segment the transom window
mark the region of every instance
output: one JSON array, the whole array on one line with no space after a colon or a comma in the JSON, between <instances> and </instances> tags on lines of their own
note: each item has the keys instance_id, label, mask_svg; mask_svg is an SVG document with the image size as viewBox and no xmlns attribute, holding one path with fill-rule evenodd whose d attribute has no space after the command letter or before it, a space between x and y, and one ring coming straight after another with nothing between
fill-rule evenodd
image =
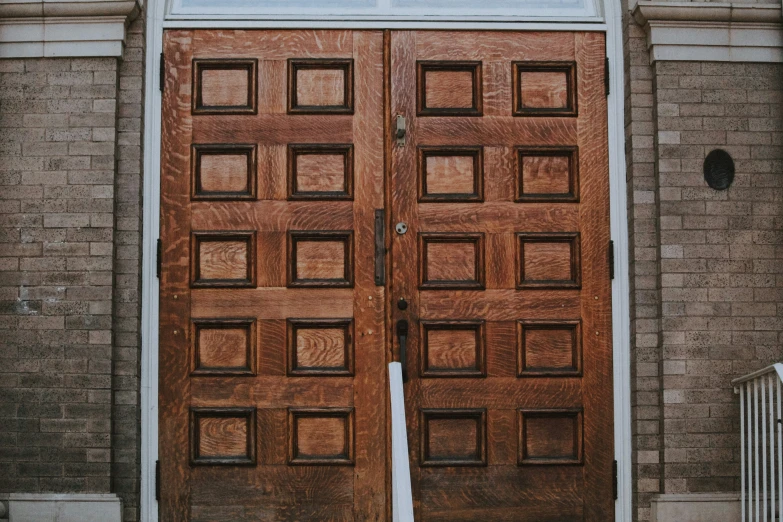
<instances>
[{"instance_id":1,"label":"transom window","mask_svg":"<svg viewBox=\"0 0 783 522\"><path fill-rule=\"evenodd\" d=\"M273 19L296 20L320 19L397 20L421 19L436 21L518 21L533 19L548 20L571 20L594 21L600 16L593 0L222 0L218 2L211 0L170 0L167 19Z\"/></svg>"}]
</instances>

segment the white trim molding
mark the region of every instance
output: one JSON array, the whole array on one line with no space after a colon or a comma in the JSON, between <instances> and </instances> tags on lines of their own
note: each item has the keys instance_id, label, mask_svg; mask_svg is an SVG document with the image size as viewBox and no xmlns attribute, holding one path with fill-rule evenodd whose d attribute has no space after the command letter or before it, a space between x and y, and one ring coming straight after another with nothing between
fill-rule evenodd
<instances>
[{"instance_id":1,"label":"white trim molding","mask_svg":"<svg viewBox=\"0 0 783 522\"><path fill-rule=\"evenodd\" d=\"M123 52L127 24L141 12L138 0L36 0L6 0L0 7L0 58L71 57L121 57Z\"/></svg>"},{"instance_id":2,"label":"white trim molding","mask_svg":"<svg viewBox=\"0 0 783 522\"><path fill-rule=\"evenodd\" d=\"M669 494L656 495L651 502L651 522L711 522L715 521L740 522L741 518L740 507L740 493L703 493Z\"/></svg>"},{"instance_id":3,"label":"white trim molding","mask_svg":"<svg viewBox=\"0 0 783 522\"><path fill-rule=\"evenodd\" d=\"M9 522L70 522L81 521L122 522L122 504L120 499L116 494L110 493L98 494L54 493L11 493L9 499Z\"/></svg>"},{"instance_id":4,"label":"white trim molding","mask_svg":"<svg viewBox=\"0 0 783 522\"><path fill-rule=\"evenodd\" d=\"M756 4L693 2L674 2L641 0L637 3L632 12L637 23L645 28L651 63L658 60L675 61L760 62L783 62L783 36L780 4Z\"/></svg>"}]
</instances>

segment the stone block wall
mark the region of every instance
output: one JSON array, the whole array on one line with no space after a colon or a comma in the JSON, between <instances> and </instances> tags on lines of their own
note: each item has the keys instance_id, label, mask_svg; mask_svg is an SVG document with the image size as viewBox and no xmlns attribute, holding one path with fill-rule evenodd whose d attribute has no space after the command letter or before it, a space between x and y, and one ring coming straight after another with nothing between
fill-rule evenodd
<instances>
[{"instance_id":1,"label":"stone block wall","mask_svg":"<svg viewBox=\"0 0 783 522\"><path fill-rule=\"evenodd\" d=\"M0 60L0 492L113 492L122 496L125 521L138 520L140 426L139 397L139 347L141 231L141 129L143 80L143 25L140 19L129 27L123 59L109 58Z\"/></svg>"},{"instance_id":2,"label":"stone block wall","mask_svg":"<svg viewBox=\"0 0 783 522\"><path fill-rule=\"evenodd\" d=\"M142 138L144 54L144 19L140 17L128 27L124 54L119 63L119 84L118 95L116 192L114 310L113 394L112 471L113 489L123 500L123 521L133 522L139 519L140 465L140 449L141 441L139 400L141 344L140 338L142 230Z\"/></svg>"},{"instance_id":3,"label":"stone block wall","mask_svg":"<svg viewBox=\"0 0 783 522\"><path fill-rule=\"evenodd\" d=\"M663 482L667 493L739 490L739 408L729 380L780 360L783 329L783 123L783 68L780 64L734 63L656 62L654 71L660 240L661 354L659 378L662 390L663 420ZM707 187L703 174L703 158L716 147L728 151L734 159L736 174L733 185L723 192Z\"/></svg>"},{"instance_id":4,"label":"stone block wall","mask_svg":"<svg viewBox=\"0 0 783 522\"><path fill-rule=\"evenodd\" d=\"M37 59L0 61L0 242L0 440L0 492L79 491L109 492L111 488L112 337L114 228L114 175L116 162L117 60L112 58L91 59Z\"/></svg>"},{"instance_id":5,"label":"stone block wall","mask_svg":"<svg viewBox=\"0 0 783 522\"><path fill-rule=\"evenodd\" d=\"M664 448L660 427L663 417L661 406L662 398L659 379L661 325L660 321L659 236L658 186L655 165L656 158L654 145L655 133L653 92L653 72L644 31L626 12L624 27L625 90L627 211L629 219L629 272L631 331L631 365L632 463L634 520L650 521L650 502L654 494L663 492L661 481L661 456Z\"/></svg>"},{"instance_id":6,"label":"stone block wall","mask_svg":"<svg viewBox=\"0 0 783 522\"><path fill-rule=\"evenodd\" d=\"M775 63L650 62L645 32L632 19L626 22L626 136L631 275L633 463L635 520L650 521L650 501L654 495L739 490L739 406L730 385L731 379L782 359L783 330L783 264L783 66ZM703 178L703 159L715 147L728 151L735 160L736 178L727 191L710 190Z\"/></svg>"}]
</instances>

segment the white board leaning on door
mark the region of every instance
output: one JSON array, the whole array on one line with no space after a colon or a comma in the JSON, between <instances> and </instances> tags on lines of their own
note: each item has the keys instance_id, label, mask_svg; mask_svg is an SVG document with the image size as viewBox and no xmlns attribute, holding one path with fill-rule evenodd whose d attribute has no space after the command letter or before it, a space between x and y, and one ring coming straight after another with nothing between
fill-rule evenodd
<instances>
[{"instance_id":1,"label":"white board leaning on door","mask_svg":"<svg viewBox=\"0 0 783 522\"><path fill-rule=\"evenodd\" d=\"M392 510L394 522L414 522L413 514L412 495L408 451L403 382L401 362L391 362L389 366L390 391L392 426Z\"/></svg>"}]
</instances>

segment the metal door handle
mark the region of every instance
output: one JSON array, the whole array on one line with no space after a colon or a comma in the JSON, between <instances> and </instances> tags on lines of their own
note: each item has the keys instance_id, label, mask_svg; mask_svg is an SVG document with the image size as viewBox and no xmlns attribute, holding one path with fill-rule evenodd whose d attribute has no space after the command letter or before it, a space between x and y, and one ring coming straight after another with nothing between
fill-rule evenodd
<instances>
[{"instance_id":1,"label":"metal door handle","mask_svg":"<svg viewBox=\"0 0 783 522\"><path fill-rule=\"evenodd\" d=\"M407 382L408 380L406 358L406 348L409 325L407 320L402 319L397 321L396 329L399 345L400 360L402 371L402 378L403 382Z\"/></svg>"}]
</instances>

